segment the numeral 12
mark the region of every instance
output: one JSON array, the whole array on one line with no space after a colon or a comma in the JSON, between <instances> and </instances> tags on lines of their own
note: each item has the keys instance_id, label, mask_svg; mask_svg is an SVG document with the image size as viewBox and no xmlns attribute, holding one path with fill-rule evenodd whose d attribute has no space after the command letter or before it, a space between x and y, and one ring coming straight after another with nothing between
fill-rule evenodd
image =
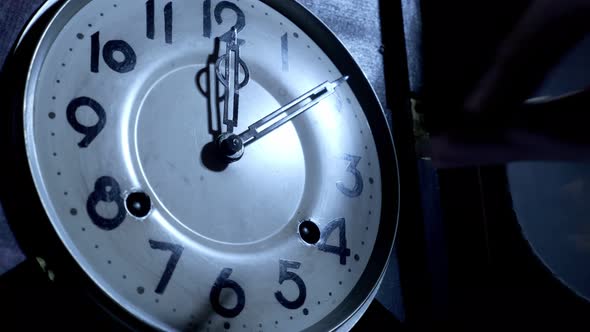
<instances>
[{"instance_id":1,"label":"numeral 12","mask_svg":"<svg viewBox=\"0 0 590 332\"><path fill-rule=\"evenodd\" d=\"M224 21L222 16L222 12L226 10L233 11L236 15L236 21L233 26L239 32L243 30L246 25L245 15L243 11L235 4L231 2L227 1L222 1L216 5L214 11L213 9L213 14L217 23L217 24L221 25ZM211 38L212 30L212 23L211 0L205 0L203 4L203 36L207 38ZM227 40L231 34L231 29L219 38Z\"/></svg>"}]
</instances>

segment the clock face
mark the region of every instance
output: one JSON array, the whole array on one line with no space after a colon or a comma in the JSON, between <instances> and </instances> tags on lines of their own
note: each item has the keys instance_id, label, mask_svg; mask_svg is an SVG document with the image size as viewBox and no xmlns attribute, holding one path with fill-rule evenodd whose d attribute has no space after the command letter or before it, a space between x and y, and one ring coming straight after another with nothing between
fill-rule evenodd
<instances>
[{"instance_id":1,"label":"clock face","mask_svg":"<svg viewBox=\"0 0 590 332\"><path fill-rule=\"evenodd\" d=\"M333 81L349 73L335 64L319 43L276 8L285 8L273 1L158 0L116 1L68 1L47 29L34 58L27 91L24 119L27 154L37 190L51 224L75 260L100 289L132 315L156 328L171 330L324 330L337 328L362 306L374 290L385 265L392 244L397 215L397 201L384 195L385 177L397 177L397 171L383 169L384 154L367 114L379 114L380 109L366 109L365 98L352 90L353 80L365 81L357 74L316 106L248 146L238 162L222 165L210 162L212 141L225 129L224 106L238 97L239 117L233 117L236 134L245 131L252 124L325 81ZM231 52L231 43L237 41L239 52ZM223 72L236 78L231 84Z\"/></svg>"}]
</instances>

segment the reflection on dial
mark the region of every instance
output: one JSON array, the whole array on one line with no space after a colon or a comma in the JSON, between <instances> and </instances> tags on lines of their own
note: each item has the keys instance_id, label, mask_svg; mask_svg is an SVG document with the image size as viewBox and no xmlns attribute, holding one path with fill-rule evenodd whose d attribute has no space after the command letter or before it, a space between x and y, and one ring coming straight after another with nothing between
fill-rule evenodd
<instances>
[{"instance_id":1,"label":"reflection on dial","mask_svg":"<svg viewBox=\"0 0 590 332\"><path fill-rule=\"evenodd\" d=\"M374 247L381 215L381 172L371 128L357 99L348 85L340 86L336 93L299 117L250 146L242 159L219 172L207 168L200 159L204 146L212 140L210 128L211 106L223 110L223 98L216 103L199 91L197 74L205 68L215 48L215 37L221 36L242 19L240 57L248 64L251 82L240 90L239 121L236 131L241 133L250 124L322 82L345 76L304 32L272 8L258 1L154 1L86 2L68 3L44 40L46 58L39 64L32 108L26 110L27 148L35 181L51 221L62 240L86 273L114 300L138 318L160 329L231 330L235 329L296 331L315 326L346 300L361 305L365 298L347 298L354 287L360 282ZM124 199L137 191L150 198L151 211L140 218L128 214ZM302 240L298 228L302 221L314 221L322 235L315 245Z\"/></svg>"},{"instance_id":2,"label":"reflection on dial","mask_svg":"<svg viewBox=\"0 0 590 332\"><path fill-rule=\"evenodd\" d=\"M278 232L294 217L304 192L306 170L303 151L295 129L292 125L277 133L257 147L252 146L240 161L233 164L222 172L213 172L203 165L201 158L203 146L212 140L206 128L208 113L203 107L203 97L195 91L195 74L201 67L196 65L178 69L161 78L149 91L128 125L134 132L132 146L137 147L131 152L141 173L140 178L147 180L142 186L150 187L153 197L157 198L168 215L167 220L174 220L187 231L211 240L231 244L248 243L258 241ZM248 87L248 94L242 93L240 122L246 124L253 122L270 110L278 107L278 102L258 82L251 82ZM175 116L163 116L162 109L170 109ZM209 202L209 209L203 209L202 200L206 197ZM170 108L170 101L175 99L175 95L185 96L174 102L174 106ZM282 197L278 202L275 197ZM256 96L250 100L249 95Z\"/></svg>"}]
</instances>

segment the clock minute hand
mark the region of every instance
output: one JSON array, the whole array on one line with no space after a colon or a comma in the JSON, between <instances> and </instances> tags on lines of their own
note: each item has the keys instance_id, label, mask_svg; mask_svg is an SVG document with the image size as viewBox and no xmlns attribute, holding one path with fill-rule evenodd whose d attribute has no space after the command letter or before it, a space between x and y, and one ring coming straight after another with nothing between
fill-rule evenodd
<instances>
[{"instance_id":1,"label":"clock minute hand","mask_svg":"<svg viewBox=\"0 0 590 332\"><path fill-rule=\"evenodd\" d=\"M240 160L244 153L244 148L275 130L316 105L334 93L336 88L348 80L348 76L344 76L337 80L321 84L294 100L273 112L253 124L245 131L238 135L229 132L225 133L218 137L217 142L218 150L223 162L231 163Z\"/></svg>"},{"instance_id":2,"label":"clock minute hand","mask_svg":"<svg viewBox=\"0 0 590 332\"><path fill-rule=\"evenodd\" d=\"M245 131L238 135L244 146L249 145L263 137L316 105L334 93L336 88L348 80L349 76L344 76L334 81L323 83L282 107L253 124Z\"/></svg>"}]
</instances>

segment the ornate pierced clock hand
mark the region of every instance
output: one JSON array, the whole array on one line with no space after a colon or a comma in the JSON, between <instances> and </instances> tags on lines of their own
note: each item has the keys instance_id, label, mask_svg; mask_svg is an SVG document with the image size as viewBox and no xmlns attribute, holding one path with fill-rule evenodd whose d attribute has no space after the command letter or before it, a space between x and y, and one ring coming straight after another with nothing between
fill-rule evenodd
<instances>
[{"instance_id":1,"label":"ornate pierced clock hand","mask_svg":"<svg viewBox=\"0 0 590 332\"><path fill-rule=\"evenodd\" d=\"M240 46L244 44L244 40L238 38L238 29L234 26L231 31L220 37L220 40L226 43L226 54L222 56L217 60L216 67L216 72L220 81L225 87L224 109L223 122L226 126L226 132L231 134L238 123L239 90L245 87L249 82L250 76L248 67L240 57ZM244 72L244 79L240 83L240 67ZM232 115L230 120L229 111L229 107L232 103ZM222 63L224 66L224 70L222 73Z\"/></svg>"},{"instance_id":2,"label":"ornate pierced clock hand","mask_svg":"<svg viewBox=\"0 0 590 332\"><path fill-rule=\"evenodd\" d=\"M244 148L275 130L316 105L334 93L336 88L348 80L349 76L344 76L334 81L323 83L258 121L253 124L245 131L238 135L227 133L219 137L218 142L221 152L228 161L237 161L242 157Z\"/></svg>"}]
</instances>

